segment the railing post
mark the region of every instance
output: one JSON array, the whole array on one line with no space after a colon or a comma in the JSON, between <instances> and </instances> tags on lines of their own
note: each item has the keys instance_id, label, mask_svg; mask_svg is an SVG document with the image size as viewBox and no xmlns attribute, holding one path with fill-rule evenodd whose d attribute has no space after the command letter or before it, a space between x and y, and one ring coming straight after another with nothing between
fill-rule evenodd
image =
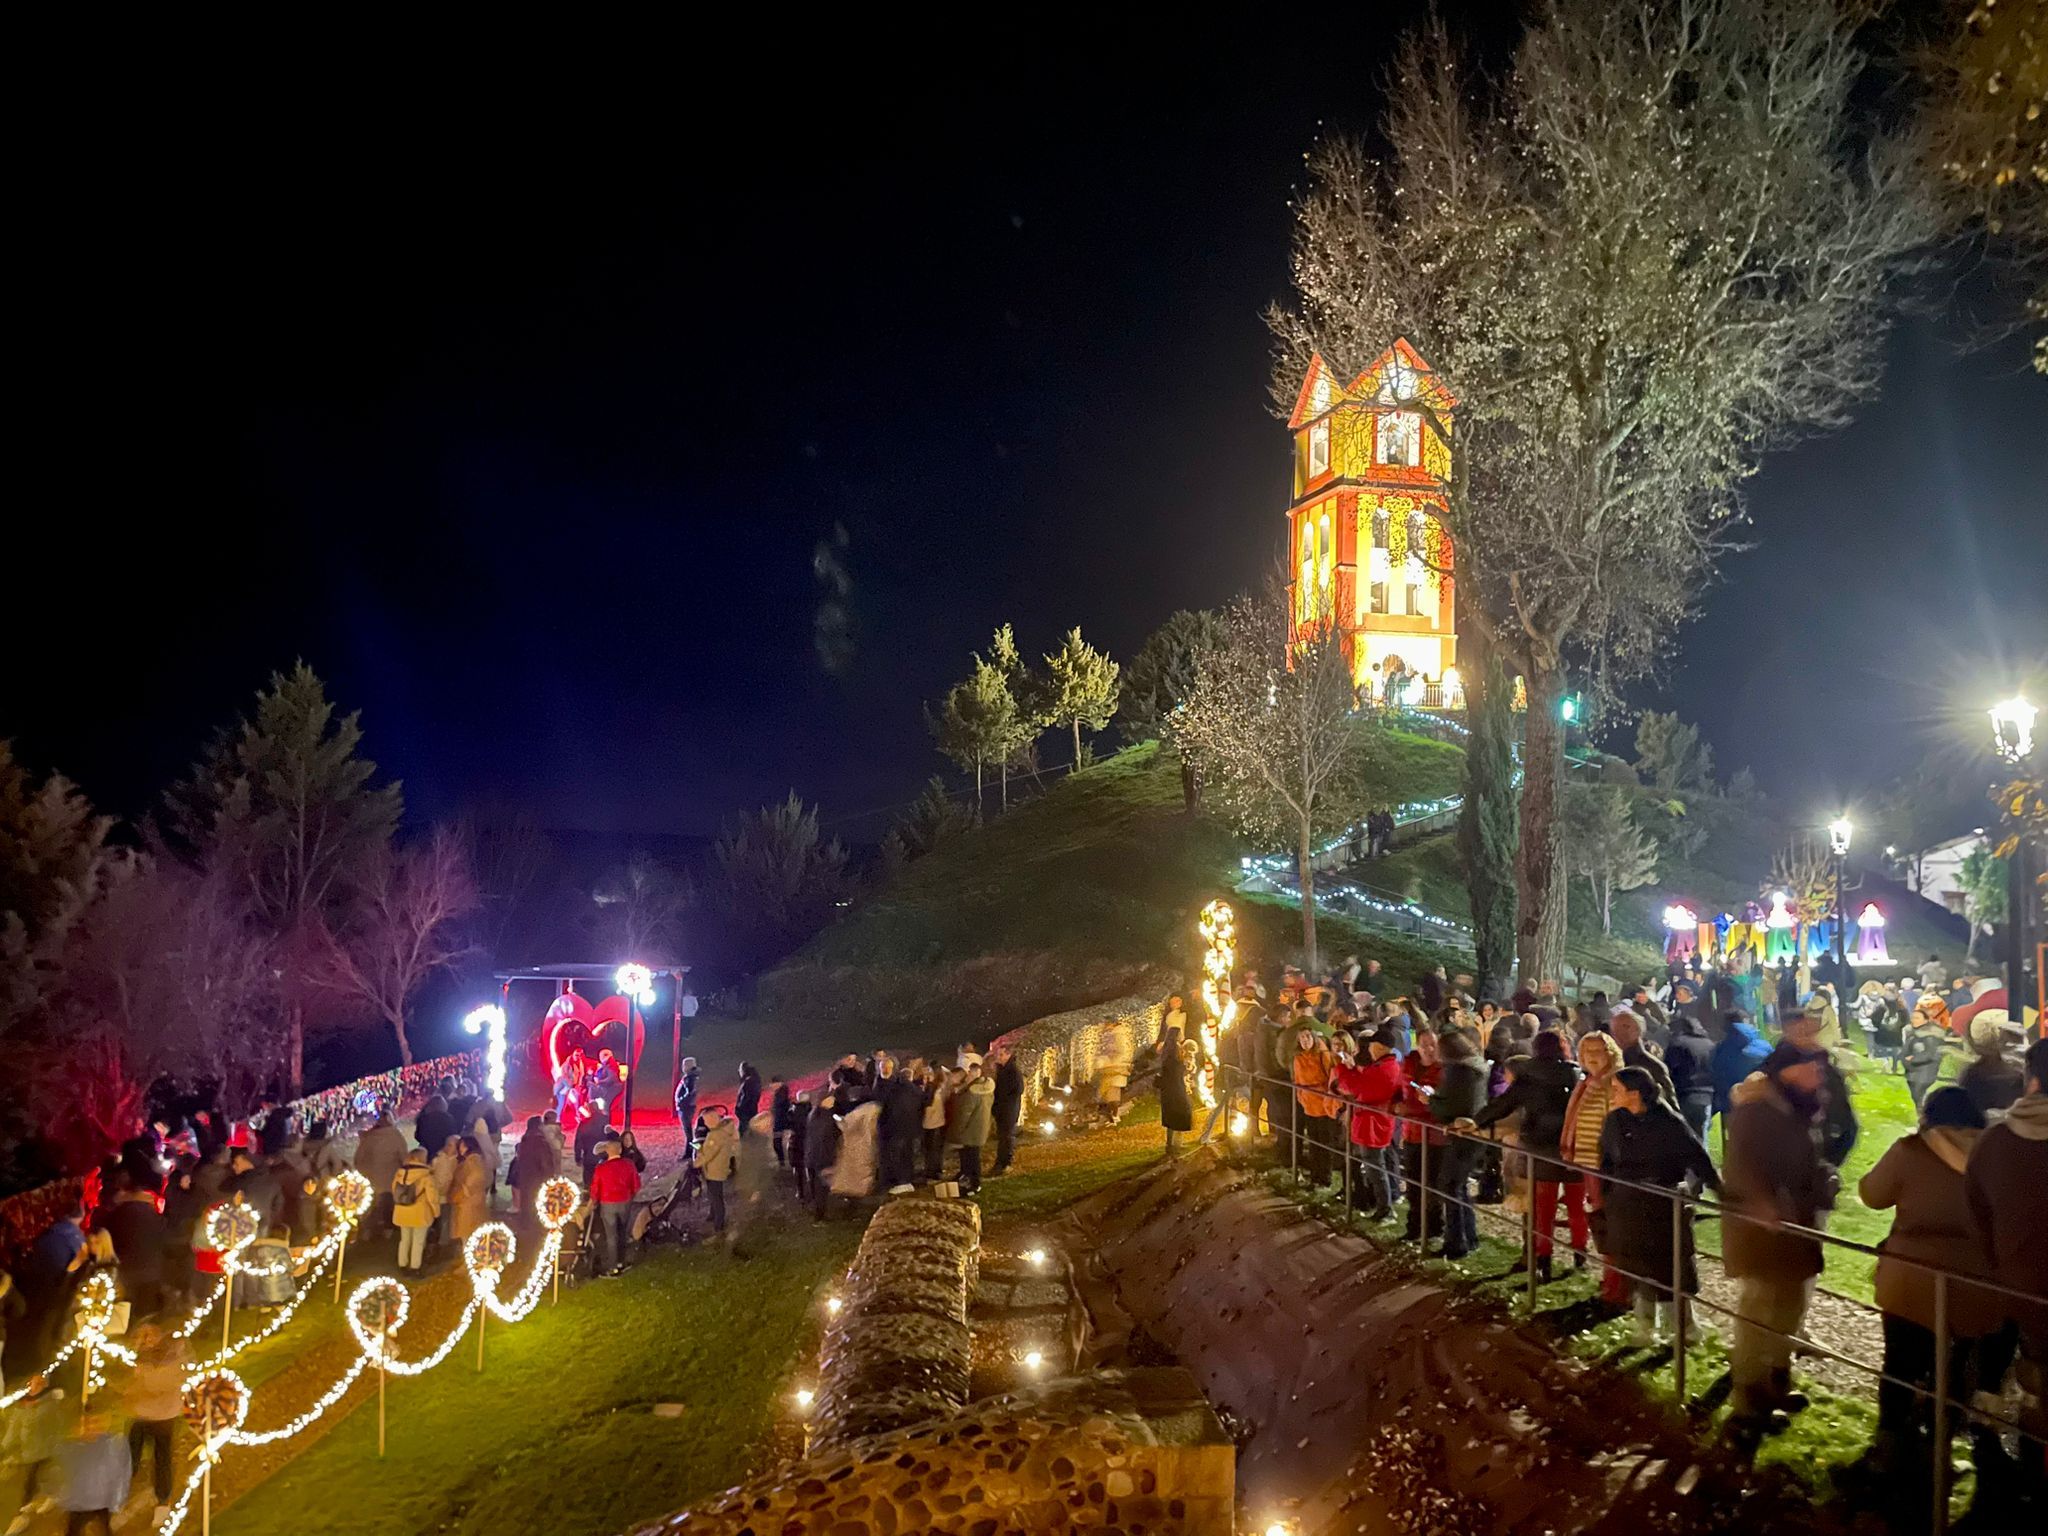
<instances>
[{"instance_id":1,"label":"railing post","mask_svg":"<svg viewBox=\"0 0 2048 1536\"><path fill-rule=\"evenodd\" d=\"M1419 1187L1416 1194L1418 1215L1418 1241L1426 1254L1429 1237L1429 1144L1426 1129L1419 1129Z\"/></svg>"},{"instance_id":2,"label":"railing post","mask_svg":"<svg viewBox=\"0 0 2048 1536\"><path fill-rule=\"evenodd\" d=\"M1303 1113L1298 1099L1290 1098L1289 1122L1290 1132L1290 1152L1292 1176L1297 1189L1300 1183L1300 1141ZM1291 1086L1287 1091L1292 1094Z\"/></svg>"},{"instance_id":3,"label":"railing post","mask_svg":"<svg viewBox=\"0 0 2048 1536\"><path fill-rule=\"evenodd\" d=\"M1951 1455L1949 1419L1950 1355L1948 1304L1948 1274L1938 1268L1935 1272L1935 1326L1932 1495L1931 1530L1935 1536L1942 1536L1948 1529L1948 1484Z\"/></svg>"},{"instance_id":4,"label":"railing post","mask_svg":"<svg viewBox=\"0 0 2048 1536\"><path fill-rule=\"evenodd\" d=\"M1343 1170L1342 1195L1347 1225L1351 1219L1352 1205L1352 1152L1353 1144L1350 1134L1351 1119L1355 1111L1347 1102L1340 1125L1340 1133L1343 1139Z\"/></svg>"},{"instance_id":5,"label":"railing post","mask_svg":"<svg viewBox=\"0 0 2048 1536\"><path fill-rule=\"evenodd\" d=\"M1524 1158L1525 1169L1524 1188L1524 1249L1526 1264L1526 1297L1528 1312L1532 1317L1535 1310L1538 1262L1535 1245L1536 1233L1534 1210L1535 1165L1533 1155L1521 1154Z\"/></svg>"},{"instance_id":6,"label":"railing post","mask_svg":"<svg viewBox=\"0 0 2048 1536\"><path fill-rule=\"evenodd\" d=\"M1672 1279L1675 1393L1681 1410L1685 1409L1687 1398L1687 1322L1688 1302L1683 1286L1684 1230L1686 1220L1683 1192L1674 1189L1672 1199Z\"/></svg>"}]
</instances>

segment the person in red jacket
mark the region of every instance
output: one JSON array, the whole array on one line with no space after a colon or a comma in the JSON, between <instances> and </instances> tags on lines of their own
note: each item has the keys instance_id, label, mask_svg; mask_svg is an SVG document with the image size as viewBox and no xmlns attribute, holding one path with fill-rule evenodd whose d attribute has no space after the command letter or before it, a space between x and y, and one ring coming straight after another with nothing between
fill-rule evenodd
<instances>
[{"instance_id":1,"label":"person in red jacket","mask_svg":"<svg viewBox=\"0 0 2048 1536\"><path fill-rule=\"evenodd\" d=\"M615 1275L624 1271L626 1245L629 1237L631 1208L640 1186L639 1172L632 1161L622 1156L619 1141L607 1139L600 1147L600 1160L592 1170L589 1185L603 1274Z\"/></svg>"},{"instance_id":2,"label":"person in red jacket","mask_svg":"<svg viewBox=\"0 0 2048 1536\"><path fill-rule=\"evenodd\" d=\"M1332 1085L1350 1101L1350 1142L1361 1162L1360 1176L1353 1184L1353 1203L1375 1221L1386 1219L1392 1212L1394 1182L1398 1175L1393 1145L1395 1109L1405 1090L1407 1080L1394 1030L1384 1025L1367 1040L1363 1060L1342 1062L1332 1074Z\"/></svg>"}]
</instances>

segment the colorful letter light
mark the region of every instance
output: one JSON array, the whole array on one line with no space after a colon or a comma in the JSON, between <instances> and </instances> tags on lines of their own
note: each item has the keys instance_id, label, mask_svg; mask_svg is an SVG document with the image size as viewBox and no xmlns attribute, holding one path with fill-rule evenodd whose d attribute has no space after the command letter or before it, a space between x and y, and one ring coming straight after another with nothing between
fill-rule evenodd
<instances>
[{"instance_id":1,"label":"colorful letter light","mask_svg":"<svg viewBox=\"0 0 2048 1536\"><path fill-rule=\"evenodd\" d=\"M1699 925L1697 916L1690 908L1682 904L1672 904L1665 908L1662 915L1663 924L1669 932L1665 954L1668 963L1679 964L1693 956L1697 950Z\"/></svg>"},{"instance_id":2,"label":"colorful letter light","mask_svg":"<svg viewBox=\"0 0 2048 1536\"><path fill-rule=\"evenodd\" d=\"M1886 941L1886 920L1882 910L1872 901L1866 904L1857 917L1859 936L1856 952L1856 960L1858 964L1890 967L1894 962L1888 952Z\"/></svg>"},{"instance_id":3,"label":"colorful letter light","mask_svg":"<svg viewBox=\"0 0 2048 1536\"><path fill-rule=\"evenodd\" d=\"M1781 960L1795 960L1797 948L1795 932L1797 921L1790 909L1790 898L1784 890L1771 893L1771 908L1764 922L1767 934L1766 963L1774 966Z\"/></svg>"}]
</instances>

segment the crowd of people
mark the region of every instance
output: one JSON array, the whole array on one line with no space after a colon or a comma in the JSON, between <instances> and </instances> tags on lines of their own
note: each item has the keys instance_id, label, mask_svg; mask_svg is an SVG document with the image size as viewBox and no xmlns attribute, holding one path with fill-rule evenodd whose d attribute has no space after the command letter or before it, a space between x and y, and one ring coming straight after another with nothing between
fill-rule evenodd
<instances>
[{"instance_id":1,"label":"crowd of people","mask_svg":"<svg viewBox=\"0 0 2048 1536\"><path fill-rule=\"evenodd\" d=\"M73 1199L0 1278L0 1389L20 1397L0 1413L0 1531L27 1530L35 1514L54 1506L74 1532L112 1525L147 1457L157 1519L171 1499L173 1441L190 1354L176 1327L221 1282L224 1256L210 1243L206 1215L224 1202L247 1208L253 1233L234 1279L236 1305L270 1306L290 1297L300 1256L338 1220L324 1196L331 1177L351 1166L365 1177L374 1198L353 1239L370 1260L387 1251L403 1272L447 1261L494 1212L502 1183L511 1190L513 1220L532 1224L534 1190L563 1165L564 1151L553 1113L529 1121L506 1179L500 1179L504 1106L466 1080L446 1078L415 1113L410 1138L390 1112L379 1112L350 1139L320 1121L304 1127L275 1104L238 1124L203 1106L172 1111L123 1145L88 1183L98 1200ZM114 1274L137 1364L115 1391L82 1406L42 1371L69 1335L83 1283L102 1268Z\"/></svg>"},{"instance_id":2,"label":"crowd of people","mask_svg":"<svg viewBox=\"0 0 2048 1536\"><path fill-rule=\"evenodd\" d=\"M1723 1265L1737 1292L1730 1331L1731 1437L1749 1449L1805 1405L1789 1369L1822 1266L1824 1232L1860 1129L1848 1081L1858 1063L1830 983L1773 1006L1773 1036L1685 971L1612 997L1600 991L1569 1005L1552 984L1495 1003L1436 966L1404 993L1373 963L1350 959L1315 982L1291 969L1270 989L1255 972L1237 978L1237 1019L1223 1046L1234 1090L1218 1111L1275 1140L1312 1182L1343 1181L1357 1210L1384 1221L1405 1209L1405 1237L1453 1260L1474 1250L1478 1207L1505 1204L1527 1220L1529 1239L1517 1262L1553 1279L1561 1210L1573 1268L1598 1267L1600 1304L1633 1314L1636 1342L1652 1346L1672 1336L1700 1286L1691 1226L1709 1191L1719 1205ZM1906 1014L1898 1051L1887 1054L1872 1030L1865 1050L1907 1076L1922 1125L1885 1151L1857 1188L1865 1206L1896 1213L1876 1271L1886 1377L1872 1467L1905 1479L1926 1474L1936 1347L1935 1270L1943 1270L1952 1396L1960 1403L1995 1394L2016 1367L2027 1427L2041 1435L2041 1375L2048 1354L2048 1160L2048 1043L1995 1027L1971 1033L1966 1051L1948 1030L1942 976L1877 989ZM1983 1417L1973 1420L1981 1478L2041 1496L2041 1441L2014 1464ZM1162 1052L1192 1072L1194 1032L1183 1023L1166 1031ZM1957 1054L1967 1056L1953 1085L1935 1081ZM1867 1026L1875 1009L1847 1013Z\"/></svg>"}]
</instances>

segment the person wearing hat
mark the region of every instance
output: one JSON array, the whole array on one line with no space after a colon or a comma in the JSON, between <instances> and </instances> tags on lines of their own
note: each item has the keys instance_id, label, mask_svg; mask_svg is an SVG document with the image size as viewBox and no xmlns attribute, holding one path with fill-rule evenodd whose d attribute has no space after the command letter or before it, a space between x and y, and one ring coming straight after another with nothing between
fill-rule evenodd
<instances>
[{"instance_id":1,"label":"person wearing hat","mask_svg":"<svg viewBox=\"0 0 2048 1536\"><path fill-rule=\"evenodd\" d=\"M1973 1056L1958 1076L1958 1082L1981 1113L1987 1117L2005 1112L2025 1093L2024 1077L2017 1050L2008 1047L2020 1043L2020 1031L2010 1026L2007 1013L1994 1009L1982 1011L1970 1019L1967 1029Z\"/></svg>"},{"instance_id":2,"label":"person wearing hat","mask_svg":"<svg viewBox=\"0 0 2048 1536\"><path fill-rule=\"evenodd\" d=\"M1727 1130L1722 1232L1724 1267L1739 1288L1731 1351L1732 1404L1731 1435L1752 1448L1778 1412L1805 1407L1805 1399L1791 1390L1789 1360L1824 1261L1819 1237L1810 1235L1833 1203L1838 1182L1816 1148L1815 1131L1824 1111L1827 1053L1786 1040L1766 1057L1761 1070L1735 1089Z\"/></svg>"}]
</instances>

